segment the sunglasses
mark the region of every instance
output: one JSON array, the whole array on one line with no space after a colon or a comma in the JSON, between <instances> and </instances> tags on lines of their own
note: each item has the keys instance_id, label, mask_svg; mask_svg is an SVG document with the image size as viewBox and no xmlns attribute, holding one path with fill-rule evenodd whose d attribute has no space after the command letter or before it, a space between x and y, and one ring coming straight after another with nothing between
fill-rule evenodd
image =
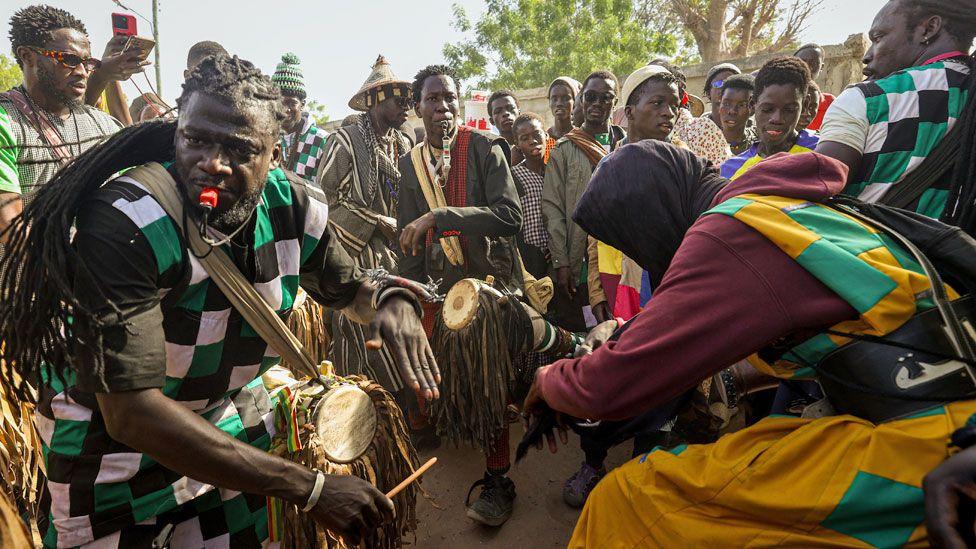
<instances>
[{"instance_id":1,"label":"sunglasses","mask_svg":"<svg viewBox=\"0 0 976 549\"><path fill-rule=\"evenodd\" d=\"M722 88L725 82L725 80L714 80L712 83L712 87L716 89Z\"/></svg>"},{"instance_id":2,"label":"sunglasses","mask_svg":"<svg viewBox=\"0 0 976 549\"><path fill-rule=\"evenodd\" d=\"M393 98L395 103L399 108L408 109L413 108L415 104L412 98L403 96L396 96Z\"/></svg>"},{"instance_id":3,"label":"sunglasses","mask_svg":"<svg viewBox=\"0 0 976 549\"><path fill-rule=\"evenodd\" d=\"M599 101L608 104L612 104L616 98L614 94L609 92L601 93L591 90L584 92L583 98L588 102L593 103Z\"/></svg>"},{"instance_id":4,"label":"sunglasses","mask_svg":"<svg viewBox=\"0 0 976 549\"><path fill-rule=\"evenodd\" d=\"M80 65L84 65L87 71L95 70L101 66L101 60L90 57L86 59L76 54L64 51L44 50L37 48L29 48L37 53L45 57L51 58L65 67L72 69Z\"/></svg>"}]
</instances>

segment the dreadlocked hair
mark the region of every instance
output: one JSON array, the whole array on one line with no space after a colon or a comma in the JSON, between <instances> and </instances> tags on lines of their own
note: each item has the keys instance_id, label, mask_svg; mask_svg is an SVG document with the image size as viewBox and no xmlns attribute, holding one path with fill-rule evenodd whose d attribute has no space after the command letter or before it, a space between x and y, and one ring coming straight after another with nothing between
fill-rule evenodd
<instances>
[{"instance_id":1,"label":"dreadlocked hair","mask_svg":"<svg viewBox=\"0 0 976 549\"><path fill-rule=\"evenodd\" d=\"M414 101L419 104L421 102L424 84L428 78L438 76L447 76L452 80L458 93L460 93L460 86L459 79L455 70L448 66L444 65L429 65L418 72L415 76L412 86L412 93Z\"/></svg>"},{"instance_id":2,"label":"dreadlocked hair","mask_svg":"<svg viewBox=\"0 0 976 549\"><path fill-rule=\"evenodd\" d=\"M906 17L908 27L911 31L926 17L936 15L941 17L943 26L946 32L956 40L962 50L968 51L976 34L976 0L913 0L909 2L902 1L899 7L907 10Z\"/></svg>"},{"instance_id":3,"label":"dreadlocked hair","mask_svg":"<svg viewBox=\"0 0 976 549\"><path fill-rule=\"evenodd\" d=\"M81 304L74 293L75 286L85 275L91 280L90 273L70 242L69 231L86 200L107 180L120 170L152 161L165 161L172 158L176 123L172 121L150 121L122 129L112 137L75 158L42 187L23 212L4 232L8 238L6 253L0 255L0 286L3 290L0 302L0 341L4 341L2 375L24 402L33 399L26 383L37 380L41 363L53 369L53 373L63 380L66 366L73 362L83 344L100 351L102 342L74 338L70 317L96 320L95 315ZM101 352L94 355L101 361Z\"/></svg>"},{"instance_id":4,"label":"dreadlocked hair","mask_svg":"<svg viewBox=\"0 0 976 549\"><path fill-rule=\"evenodd\" d=\"M77 253L71 242L70 231L78 214L102 184L124 169L152 162L165 162L173 159L177 121L153 120L125 128L72 160L41 188L22 213L0 236L9 239L5 253L0 255L0 340L3 344L0 373L23 401L33 400L28 383L39 379L41 364L50 378L64 379L66 369L80 357L95 361L91 366L96 373L104 370L104 358L101 334L106 327L124 324L120 309L107 298L101 299L115 315L95 312L79 301L75 287L99 288L85 262ZM224 56L210 56L191 71L177 104L183 107L193 92L201 92L241 108L255 107L269 109L272 126L278 126L285 116L277 87L249 62ZM272 127L269 132L277 133L280 128Z\"/></svg>"},{"instance_id":5,"label":"dreadlocked hair","mask_svg":"<svg viewBox=\"0 0 976 549\"><path fill-rule=\"evenodd\" d=\"M267 109L274 127L269 129L276 136L280 130L280 124L287 116L281 101L281 91L272 81L250 62L235 56L231 57L217 53L204 58L191 70L188 77L183 85L182 94L177 100L178 107L183 108L193 92L201 92L229 103L235 107L242 110L249 106L262 106Z\"/></svg>"},{"instance_id":6,"label":"dreadlocked hair","mask_svg":"<svg viewBox=\"0 0 976 549\"><path fill-rule=\"evenodd\" d=\"M87 30L83 23L67 11L47 5L34 5L22 9L14 13L10 20L10 27L9 36L14 56L18 64L22 66L22 61L17 53L17 49L22 46L43 48L53 40L52 33L57 30L67 28L76 30L87 36Z\"/></svg>"},{"instance_id":7,"label":"dreadlocked hair","mask_svg":"<svg viewBox=\"0 0 976 549\"><path fill-rule=\"evenodd\" d=\"M953 128L931 155L935 157L927 166L925 162L907 176L899 185L916 178L928 178L935 179L947 173L951 174L949 195L943 221L959 226L971 236L976 236L976 149L976 90L976 58L967 56L964 60L970 69L967 101ZM942 151L946 151L945 158L941 158ZM932 174L915 172L926 172L936 171Z\"/></svg>"}]
</instances>

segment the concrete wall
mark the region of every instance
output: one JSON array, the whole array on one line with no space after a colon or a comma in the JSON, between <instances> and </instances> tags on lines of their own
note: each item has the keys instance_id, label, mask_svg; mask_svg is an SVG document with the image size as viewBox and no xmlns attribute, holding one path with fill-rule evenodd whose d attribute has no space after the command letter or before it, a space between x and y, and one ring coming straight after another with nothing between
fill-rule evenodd
<instances>
[{"instance_id":1,"label":"concrete wall","mask_svg":"<svg viewBox=\"0 0 976 549\"><path fill-rule=\"evenodd\" d=\"M863 80L861 60L870 44L866 34L853 34L842 44L823 46L826 54L825 67L817 81L823 91L836 95L851 84ZM548 127L554 122L548 105L547 88L541 87L515 91L522 112L534 112L543 117ZM689 92L701 96L706 75L712 63L681 67L687 78ZM793 54L791 51L774 54L757 55L746 58L728 60L746 72L756 71L769 60L779 56ZM341 126L341 121L329 122L326 129L333 131ZM423 124L411 113L410 122L414 127ZM581 80L587 75L575 75ZM621 76L621 83L626 79ZM706 102L708 97L702 97Z\"/></svg>"}]
</instances>

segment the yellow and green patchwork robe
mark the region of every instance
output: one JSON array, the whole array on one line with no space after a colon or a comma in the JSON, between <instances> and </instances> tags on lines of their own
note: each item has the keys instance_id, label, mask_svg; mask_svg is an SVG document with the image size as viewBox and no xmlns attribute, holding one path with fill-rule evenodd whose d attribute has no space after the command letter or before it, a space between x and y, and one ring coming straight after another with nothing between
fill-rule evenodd
<instances>
[{"instance_id":1,"label":"yellow and green patchwork robe","mask_svg":"<svg viewBox=\"0 0 976 549\"><path fill-rule=\"evenodd\" d=\"M570 543L570 547L881 547L926 546L922 478L949 456L948 437L976 413L976 401L960 401L878 425L847 414L808 420L790 416L771 416L746 429L723 437L717 443L655 450L628 463L609 474L590 495ZM760 233L845 301L858 313L857 319L834 326L837 331L877 335L889 334L918 312L932 307L929 282L914 259L886 236L852 218L812 202L771 196L741 195L722 203L705 215L728 215ZM847 341L821 334L804 342L766 370L784 377L813 373L808 367Z\"/></svg>"}]
</instances>

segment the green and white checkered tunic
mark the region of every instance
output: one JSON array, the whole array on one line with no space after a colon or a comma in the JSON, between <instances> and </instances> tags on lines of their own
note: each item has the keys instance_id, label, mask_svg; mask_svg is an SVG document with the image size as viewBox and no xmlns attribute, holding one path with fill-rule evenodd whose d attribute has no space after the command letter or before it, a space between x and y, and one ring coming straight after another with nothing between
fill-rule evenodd
<instances>
[{"instance_id":1,"label":"green and white checkered tunic","mask_svg":"<svg viewBox=\"0 0 976 549\"><path fill-rule=\"evenodd\" d=\"M211 546L258 546L268 537L265 498L217 489L162 467L154 460L109 438L92 390L78 387L82 372L74 372L63 381L46 377L35 421L42 438L50 491L49 526L43 534L45 546L76 546L109 537L124 546L133 529L162 520L184 524L176 530L183 541L204 540ZM165 337L165 380L159 364L159 382L140 386L158 386L165 394L234 437L261 449L268 449L274 432L272 404L259 376L281 360L236 311L187 248L176 226L145 187L124 175L100 188L95 199L124 214L123 242L148 242L156 267L162 326ZM340 308L352 298L359 284L347 255L334 244L327 229L328 209L320 192L288 177L281 169L272 171L252 222L253 232L244 241L251 242L242 271L267 302L285 318L291 310L300 281L316 299ZM137 324L134 332L152 331L158 323ZM79 236L83 236L84 224L79 222Z\"/></svg>"},{"instance_id":2,"label":"green and white checkered tunic","mask_svg":"<svg viewBox=\"0 0 976 549\"><path fill-rule=\"evenodd\" d=\"M969 66L958 60L950 59L943 61L902 70L880 80L855 84L842 95L862 93L868 125L868 130L859 171L843 192L869 202L877 202L930 154L957 121L967 101L970 72ZM939 218L945 208L949 190L948 182L943 181L924 191L920 198L909 208L930 217Z\"/></svg>"},{"instance_id":3,"label":"green and white checkered tunic","mask_svg":"<svg viewBox=\"0 0 976 549\"><path fill-rule=\"evenodd\" d=\"M315 125L307 112L303 114L300 130L289 134L283 135L281 140L282 152L286 162L285 168L292 171L297 175L310 182L315 182L318 168L322 159L328 133ZM295 139L298 140L294 158L288 158Z\"/></svg>"}]
</instances>

